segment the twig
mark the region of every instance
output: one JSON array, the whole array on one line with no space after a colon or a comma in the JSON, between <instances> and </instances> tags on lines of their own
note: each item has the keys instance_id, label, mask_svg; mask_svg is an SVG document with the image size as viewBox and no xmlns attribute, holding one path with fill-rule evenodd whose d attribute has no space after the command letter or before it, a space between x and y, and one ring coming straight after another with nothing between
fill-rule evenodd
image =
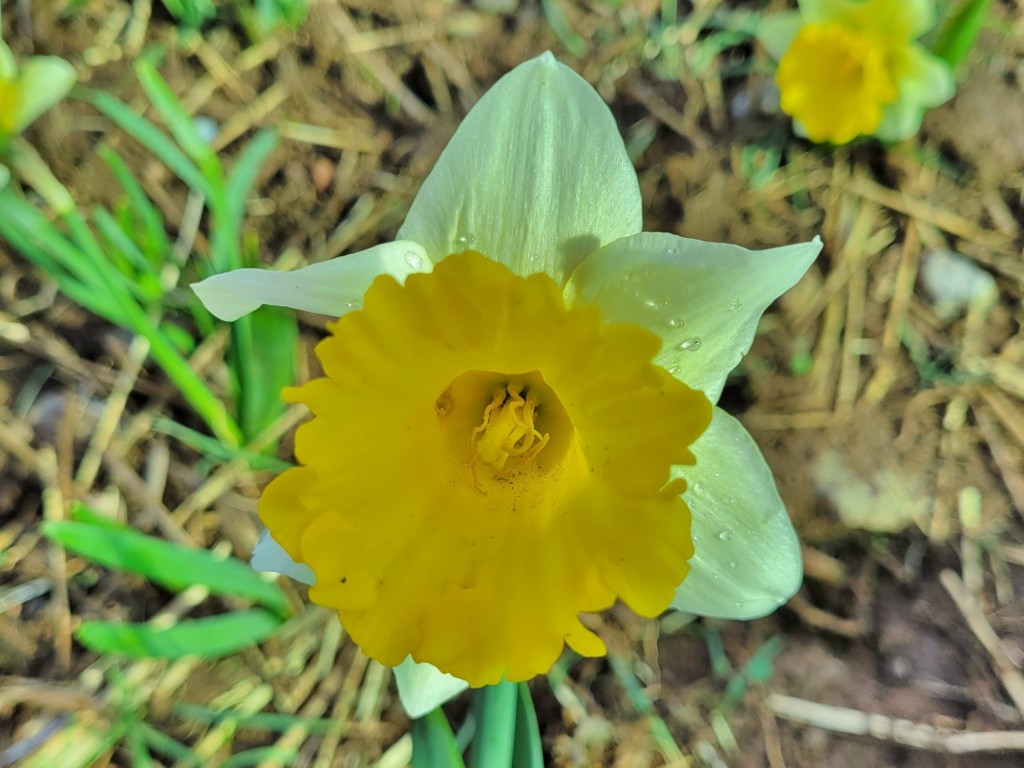
<instances>
[{"instance_id":1,"label":"twig","mask_svg":"<svg viewBox=\"0 0 1024 768\"><path fill-rule=\"evenodd\" d=\"M990 732L957 731L842 707L838 707L773 693L768 698L768 706L774 714L788 720L844 734L867 736L913 748L957 754L991 752L1024 751L1024 731Z\"/></svg>"},{"instance_id":2,"label":"twig","mask_svg":"<svg viewBox=\"0 0 1024 768\"><path fill-rule=\"evenodd\" d=\"M944 570L940 575L940 581L950 595L967 622L969 627L990 657L1004 687L1019 711L1024 715L1024 676L1009 657L998 636L976 602L967 590L960 578L952 570Z\"/></svg>"}]
</instances>

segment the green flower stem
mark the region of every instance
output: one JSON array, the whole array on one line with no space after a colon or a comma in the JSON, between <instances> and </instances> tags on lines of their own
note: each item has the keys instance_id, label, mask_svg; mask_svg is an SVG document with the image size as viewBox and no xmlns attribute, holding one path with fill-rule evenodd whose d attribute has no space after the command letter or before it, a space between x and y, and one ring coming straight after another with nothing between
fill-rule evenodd
<instances>
[{"instance_id":1,"label":"green flower stem","mask_svg":"<svg viewBox=\"0 0 1024 768\"><path fill-rule=\"evenodd\" d=\"M504 682L482 688L474 693L473 711L477 721L477 729L472 742L469 764L469 768L512 768L515 741L518 688L516 684Z\"/></svg>"},{"instance_id":2,"label":"green flower stem","mask_svg":"<svg viewBox=\"0 0 1024 768\"><path fill-rule=\"evenodd\" d=\"M46 163L29 143L20 137L15 137L10 140L6 161L19 177L34 188L56 214L62 216L75 208L74 199L61 182L55 178Z\"/></svg>"}]
</instances>

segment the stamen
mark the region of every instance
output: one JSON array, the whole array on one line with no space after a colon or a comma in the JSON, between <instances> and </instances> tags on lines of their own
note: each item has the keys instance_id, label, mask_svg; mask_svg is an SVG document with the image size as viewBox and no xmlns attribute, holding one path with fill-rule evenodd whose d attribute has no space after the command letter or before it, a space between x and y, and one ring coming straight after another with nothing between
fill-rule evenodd
<instances>
[{"instance_id":1,"label":"stamen","mask_svg":"<svg viewBox=\"0 0 1024 768\"><path fill-rule=\"evenodd\" d=\"M541 434L534 425L538 402L532 393L523 398L523 385L512 382L496 392L491 402L484 410L482 423L471 433L471 444L476 453L473 470L475 484L480 488L477 478L477 465L486 464L498 473L503 473L510 458L520 459L510 469L519 468L532 461L549 441L549 434Z\"/></svg>"}]
</instances>

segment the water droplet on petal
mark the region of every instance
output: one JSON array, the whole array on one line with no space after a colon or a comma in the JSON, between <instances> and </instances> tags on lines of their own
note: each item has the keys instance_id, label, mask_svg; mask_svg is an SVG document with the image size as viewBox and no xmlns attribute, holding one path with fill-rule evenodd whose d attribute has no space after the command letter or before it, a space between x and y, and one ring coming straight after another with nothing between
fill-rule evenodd
<instances>
[{"instance_id":1,"label":"water droplet on petal","mask_svg":"<svg viewBox=\"0 0 1024 768\"><path fill-rule=\"evenodd\" d=\"M734 603L734 607L740 608L744 605L743 601L735 601Z\"/></svg>"},{"instance_id":2,"label":"water droplet on petal","mask_svg":"<svg viewBox=\"0 0 1024 768\"><path fill-rule=\"evenodd\" d=\"M693 491L697 494L704 494L704 489L701 483L695 482L693 485Z\"/></svg>"},{"instance_id":3,"label":"water droplet on petal","mask_svg":"<svg viewBox=\"0 0 1024 768\"><path fill-rule=\"evenodd\" d=\"M405 255L405 260L411 270L416 270L421 269L423 261L420 255L413 251L408 251Z\"/></svg>"},{"instance_id":4,"label":"water droplet on petal","mask_svg":"<svg viewBox=\"0 0 1024 768\"><path fill-rule=\"evenodd\" d=\"M667 371L669 374L674 376L678 374L679 370L679 366L672 366L667 369Z\"/></svg>"},{"instance_id":5,"label":"water droplet on petal","mask_svg":"<svg viewBox=\"0 0 1024 768\"><path fill-rule=\"evenodd\" d=\"M743 307L742 302L738 299L733 299L729 306L729 311L734 312L738 311Z\"/></svg>"},{"instance_id":6,"label":"water droplet on petal","mask_svg":"<svg viewBox=\"0 0 1024 768\"><path fill-rule=\"evenodd\" d=\"M681 328L684 324L684 319L676 317L668 320L668 325L673 328Z\"/></svg>"},{"instance_id":7,"label":"water droplet on petal","mask_svg":"<svg viewBox=\"0 0 1024 768\"><path fill-rule=\"evenodd\" d=\"M738 565L736 561L730 561L729 563L729 567L733 569L737 568Z\"/></svg>"},{"instance_id":8,"label":"water droplet on petal","mask_svg":"<svg viewBox=\"0 0 1024 768\"><path fill-rule=\"evenodd\" d=\"M697 351L701 346L702 342L699 337L690 337L681 342L678 346L678 349L682 351L691 351L689 352Z\"/></svg>"},{"instance_id":9,"label":"water droplet on petal","mask_svg":"<svg viewBox=\"0 0 1024 768\"><path fill-rule=\"evenodd\" d=\"M723 530L718 534L718 538L723 541L729 541L733 538L733 534L727 530Z\"/></svg>"},{"instance_id":10,"label":"water droplet on petal","mask_svg":"<svg viewBox=\"0 0 1024 768\"><path fill-rule=\"evenodd\" d=\"M455 242L460 247L467 249L471 248L476 242L475 236L467 233L468 234L462 234L456 237Z\"/></svg>"}]
</instances>

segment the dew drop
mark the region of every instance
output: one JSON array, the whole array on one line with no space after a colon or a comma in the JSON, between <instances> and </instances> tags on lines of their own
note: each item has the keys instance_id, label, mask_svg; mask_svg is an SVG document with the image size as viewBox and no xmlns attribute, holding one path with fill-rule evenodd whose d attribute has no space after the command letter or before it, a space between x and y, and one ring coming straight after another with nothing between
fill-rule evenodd
<instances>
[{"instance_id":1,"label":"dew drop","mask_svg":"<svg viewBox=\"0 0 1024 768\"><path fill-rule=\"evenodd\" d=\"M350 310L355 309L356 305L357 304L353 301L346 301L344 305L346 309Z\"/></svg>"},{"instance_id":2,"label":"dew drop","mask_svg":"<svg viewBox=\"0 0 1024 768\"><path fill-rule=\"evenodd\" d=\"M719 580L720 577L718 573L712 573L712 577L715 581Z\"/></svg>"},{"instance_id":3,"label":"dew drop","mask_svg":"<svg viewBox=\"0 0 1024 768\"><path fill-rule=\"evenodd\" d=\"M743 601L735 601L734 603L734 607L740 608L744 605Z\"/></svg>"},{"instance_id":4,"label":"dew drop","mask_svg":"<svg viewBox=\"0 0 1024 768\"><path fill-rule=\"evenodd\" d=\"M476 242L475 236L471 234L463 234L456 237L455 241L458 246L465 248L471 248Z\"/></svg>"},{"instance_id":5,"label":"dew drop","mask_svg":"<svg viewBox=\"0 0 1024 768\"><path fill-rule=\"evenodd\" d=\"M673 328L681 328L684 324L684 319L676 317L668 320L668 325Z\"/></svg>"},{"instance_id":6,"label":"dew drop","mask_svg":"<svg viewBox=\"0 0 1024 768\"><path fill-rule=\"evenodd\" d=\"M682 351L691 351L689 352L697 351L701 346L702 342L699 337L690 337L681 342L678 346L678 349Z\"/></svg>"},{"instance_id":7,"label":"dew drop","mask_svg":"<svg viewBox=\"0 0 1024 768\"><path fill-rule=\"evenodd\" d=\"M730 304L728 308L730 312L736 312L743 308L742 302L738 299L733 299Z\"/></svg>"},{"instance_id":8,"label":"dew drop","mask_svg":"<svg viewBox=\"0 0 1024 768\"><path fill-rule=\"evenodd\" d=\"M693 486L693 491L697 494L701 495L704 493L704 489L701 483L697 482Z\"/></svg>"},{"instance_id":9,"label":"dew drop","mask_svg":"<svg viewBox=\"0 0 1024 768\"><path fill-rule=\"evenodd\" d=\"M736 561L730 561L729 563L729 567L733 569L737 568L737 564L738 565Z\"/></svg>"},{"instance_id":10,"label":"dew drop","mask_svg":"<svg viewBox=\"0 0 1024 768\"><path fill-rule=\"evenodd\" d=\"M678 374L679 370L679 366L672 366L667 369L667 371L669 374L674 376Z\"/></svg>"},{"instance_id":11,"label":"dew drop","mask_svg":"<svg viewBox=\"0 0 1024 768\"><path fill-rule=\"evenodd\" d=\"M414 251L408 251L405 255L405 260L411 270L419 270L422 266L422 257Z\"/></svg>"},{"instance_id":12,"label":"dew drop","mask_svg":"<svg viewBox=\"0 0 1024 768\"><path fill-rule=\"evenodd\" d=\"M718 534L718 538L723 541L729 541L733 538L733 534L727 530L723 530Z\"/></svg>"}]
</instances>

